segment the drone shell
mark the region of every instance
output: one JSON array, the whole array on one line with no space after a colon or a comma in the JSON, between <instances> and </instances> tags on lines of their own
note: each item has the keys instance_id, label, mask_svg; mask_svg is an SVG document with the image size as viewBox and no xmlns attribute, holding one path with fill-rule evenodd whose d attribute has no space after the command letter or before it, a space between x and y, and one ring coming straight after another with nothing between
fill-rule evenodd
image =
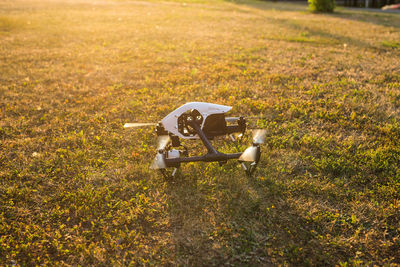
<instances>
[{"instance_id":1,"label":"drone shell","mask_svg":"<svg viewBox=\"0 0 400 267\"><path fill-rule=\"evenodd\" d=\"M209 115L226 113L232 109L232 107L228 106L209 103L201 102L189 102L178 108L170 113L165 117L161 121L162 124L167 131L181 138L186 139L196 139L200 138L197 135L193 136L185 136L181 134L178 130L178 117L184 113L189 110L195 109L200 112L204 119L201 127L202 129L206 120Z\"/></svg>"}]
</instances>

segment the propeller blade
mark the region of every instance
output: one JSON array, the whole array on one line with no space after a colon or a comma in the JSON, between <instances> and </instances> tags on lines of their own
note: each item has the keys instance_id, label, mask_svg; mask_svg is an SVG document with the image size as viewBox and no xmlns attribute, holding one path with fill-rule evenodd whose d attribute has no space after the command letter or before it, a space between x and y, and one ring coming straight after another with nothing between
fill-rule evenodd
<instances>
[{"instance_id":1,"label":"propeller blade","mask_svg":"<svg viewBox=\"0 0 400 267\"><path fill-rule=\"evenodd\" d=\"M266 130L264 129L257 129L253 131L253 142L255 145L259 145L265 142L266 136Z\"/></svg>"},{"instance_id":2,"label":"propeller blade","mask_svg":"<svg viewBox=\"0 0 400 267\"><path fill-rule=\"evenodd\" d=\"M151 166L149 167L152 169L162 169L166 168L166 164L164 159L164 155L161 153L157 153L157 154Z\"/></svg>"},{"instance_id":3,"label":"propeller blade","mask_svg":"<svg viewBox=\"0 0 400 267\"><path fill-rule=\"evenodd\" d=\"M239 161L253 162L257 161L257 159L260 155L259 156L260 150L260 148L256 146L252 146L248 148L242 153L243 154L239 157Z\"/></svg>"},{"instance_id":4,"label":"propeller blade","mask_svg":"<svg viewBox=\"0 0 400 267\"><path fill-rule=\"evenodd\" d=\"M162 135L160 136L159 136L157 141L158 143L158 148L156 149L161 150L165 149L168 144L171 140L169 136L170 135Z\"/></svg>"},{"instance_id":5,"label":"propeller blade","mask_svg":"<svg viewBox=\"0 0 400 267\"><path fill-rule=\"evenodd\" d=\"M124 128L137 127L152 126L154 126L158 124L156 123L125 123L124 126Z\"/></svg>"}]
</instances>

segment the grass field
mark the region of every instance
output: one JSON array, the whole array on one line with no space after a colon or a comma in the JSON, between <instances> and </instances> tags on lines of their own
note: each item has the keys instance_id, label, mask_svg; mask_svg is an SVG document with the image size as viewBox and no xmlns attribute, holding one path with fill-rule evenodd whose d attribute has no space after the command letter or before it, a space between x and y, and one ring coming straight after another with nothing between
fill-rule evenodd
<instances>
[{"instance_id":1,"label":"grass field","mask_svg":"<svg viewBox=\"0 0 400 267\"><path fill-rule=\"evenodd\" d=\"M331 265L400 264L400 15L338 9L336 13L329 15L308 13L305 6L296 4L248 1L232 2L208 1L183 2L175 1L1 0L0 5L0 265L166 265L208 266L213 265ZM225 165L198 163L184 165L175 181L169 182L148 168L155 154L155 137L152 129L127 130L122 127L125 122L157 121L178 106L191 101L202 101L234 106L231 115L262 116L257 125L268 132L260 167L252 178L247 177L235 161ZM223 139L217 142L223 152L235 149ZM200 145L185 143L195 151L201 152Z\"/></svg>"}]
</instances>

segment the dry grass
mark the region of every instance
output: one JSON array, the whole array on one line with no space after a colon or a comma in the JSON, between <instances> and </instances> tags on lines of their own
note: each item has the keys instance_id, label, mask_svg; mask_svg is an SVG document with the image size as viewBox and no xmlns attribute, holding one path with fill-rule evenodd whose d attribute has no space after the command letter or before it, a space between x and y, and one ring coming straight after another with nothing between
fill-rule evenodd
<instances>
[{"instance_id":1,"label":"dry grass","mask_svg":"<svg viewBox=\"0 0 400 267\"><path fill-rule=\"evenodd\" d=\"M336 265L400 263L400 201L400 145L400 49L400 16L395 14L371 13L341 10L332 15L309 14L304 6L286 3L199 1L195 2L54 0L40 1L0 1L0 264L129 265L177 264L182 265L255 265L259 264ZM247 178L234 161L225 165L196 163L183 166L181 175L173 182L167 182L147 168L154 153L154 136L151 129L128 131L121 128L124 122L157 120L187 101L201 101L233 105L233 115L264 115L257 124L269 131L260 168L253 178Z\"/></svg>"}]
</instances>

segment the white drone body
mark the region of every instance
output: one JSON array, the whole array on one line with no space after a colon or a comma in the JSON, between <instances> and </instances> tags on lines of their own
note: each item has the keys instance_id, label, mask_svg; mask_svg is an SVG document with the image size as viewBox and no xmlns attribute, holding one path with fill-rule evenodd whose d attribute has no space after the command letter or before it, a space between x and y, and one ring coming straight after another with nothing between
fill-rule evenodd
<instances>
[{"instance_id":1,"label":"white drone body","mask_svg":"<svg viewBox=\"0 0 400 267\"><path fill-rule=\"evenodd\" d=\"M170 113L165 117L161 121L161 123L166 130L171 133L183 139L199 139L198 135L190 136L186 136L179 132L178 127L178 119L182 114L191 110L196 110L203 116L203 120L200 126L201 130L203 128L208 116L216 114L222 114L226 113L232 109L232 107L228 106L209 103L201 102L189 102L178 108Z\"/></svg>"}]
</instances>

